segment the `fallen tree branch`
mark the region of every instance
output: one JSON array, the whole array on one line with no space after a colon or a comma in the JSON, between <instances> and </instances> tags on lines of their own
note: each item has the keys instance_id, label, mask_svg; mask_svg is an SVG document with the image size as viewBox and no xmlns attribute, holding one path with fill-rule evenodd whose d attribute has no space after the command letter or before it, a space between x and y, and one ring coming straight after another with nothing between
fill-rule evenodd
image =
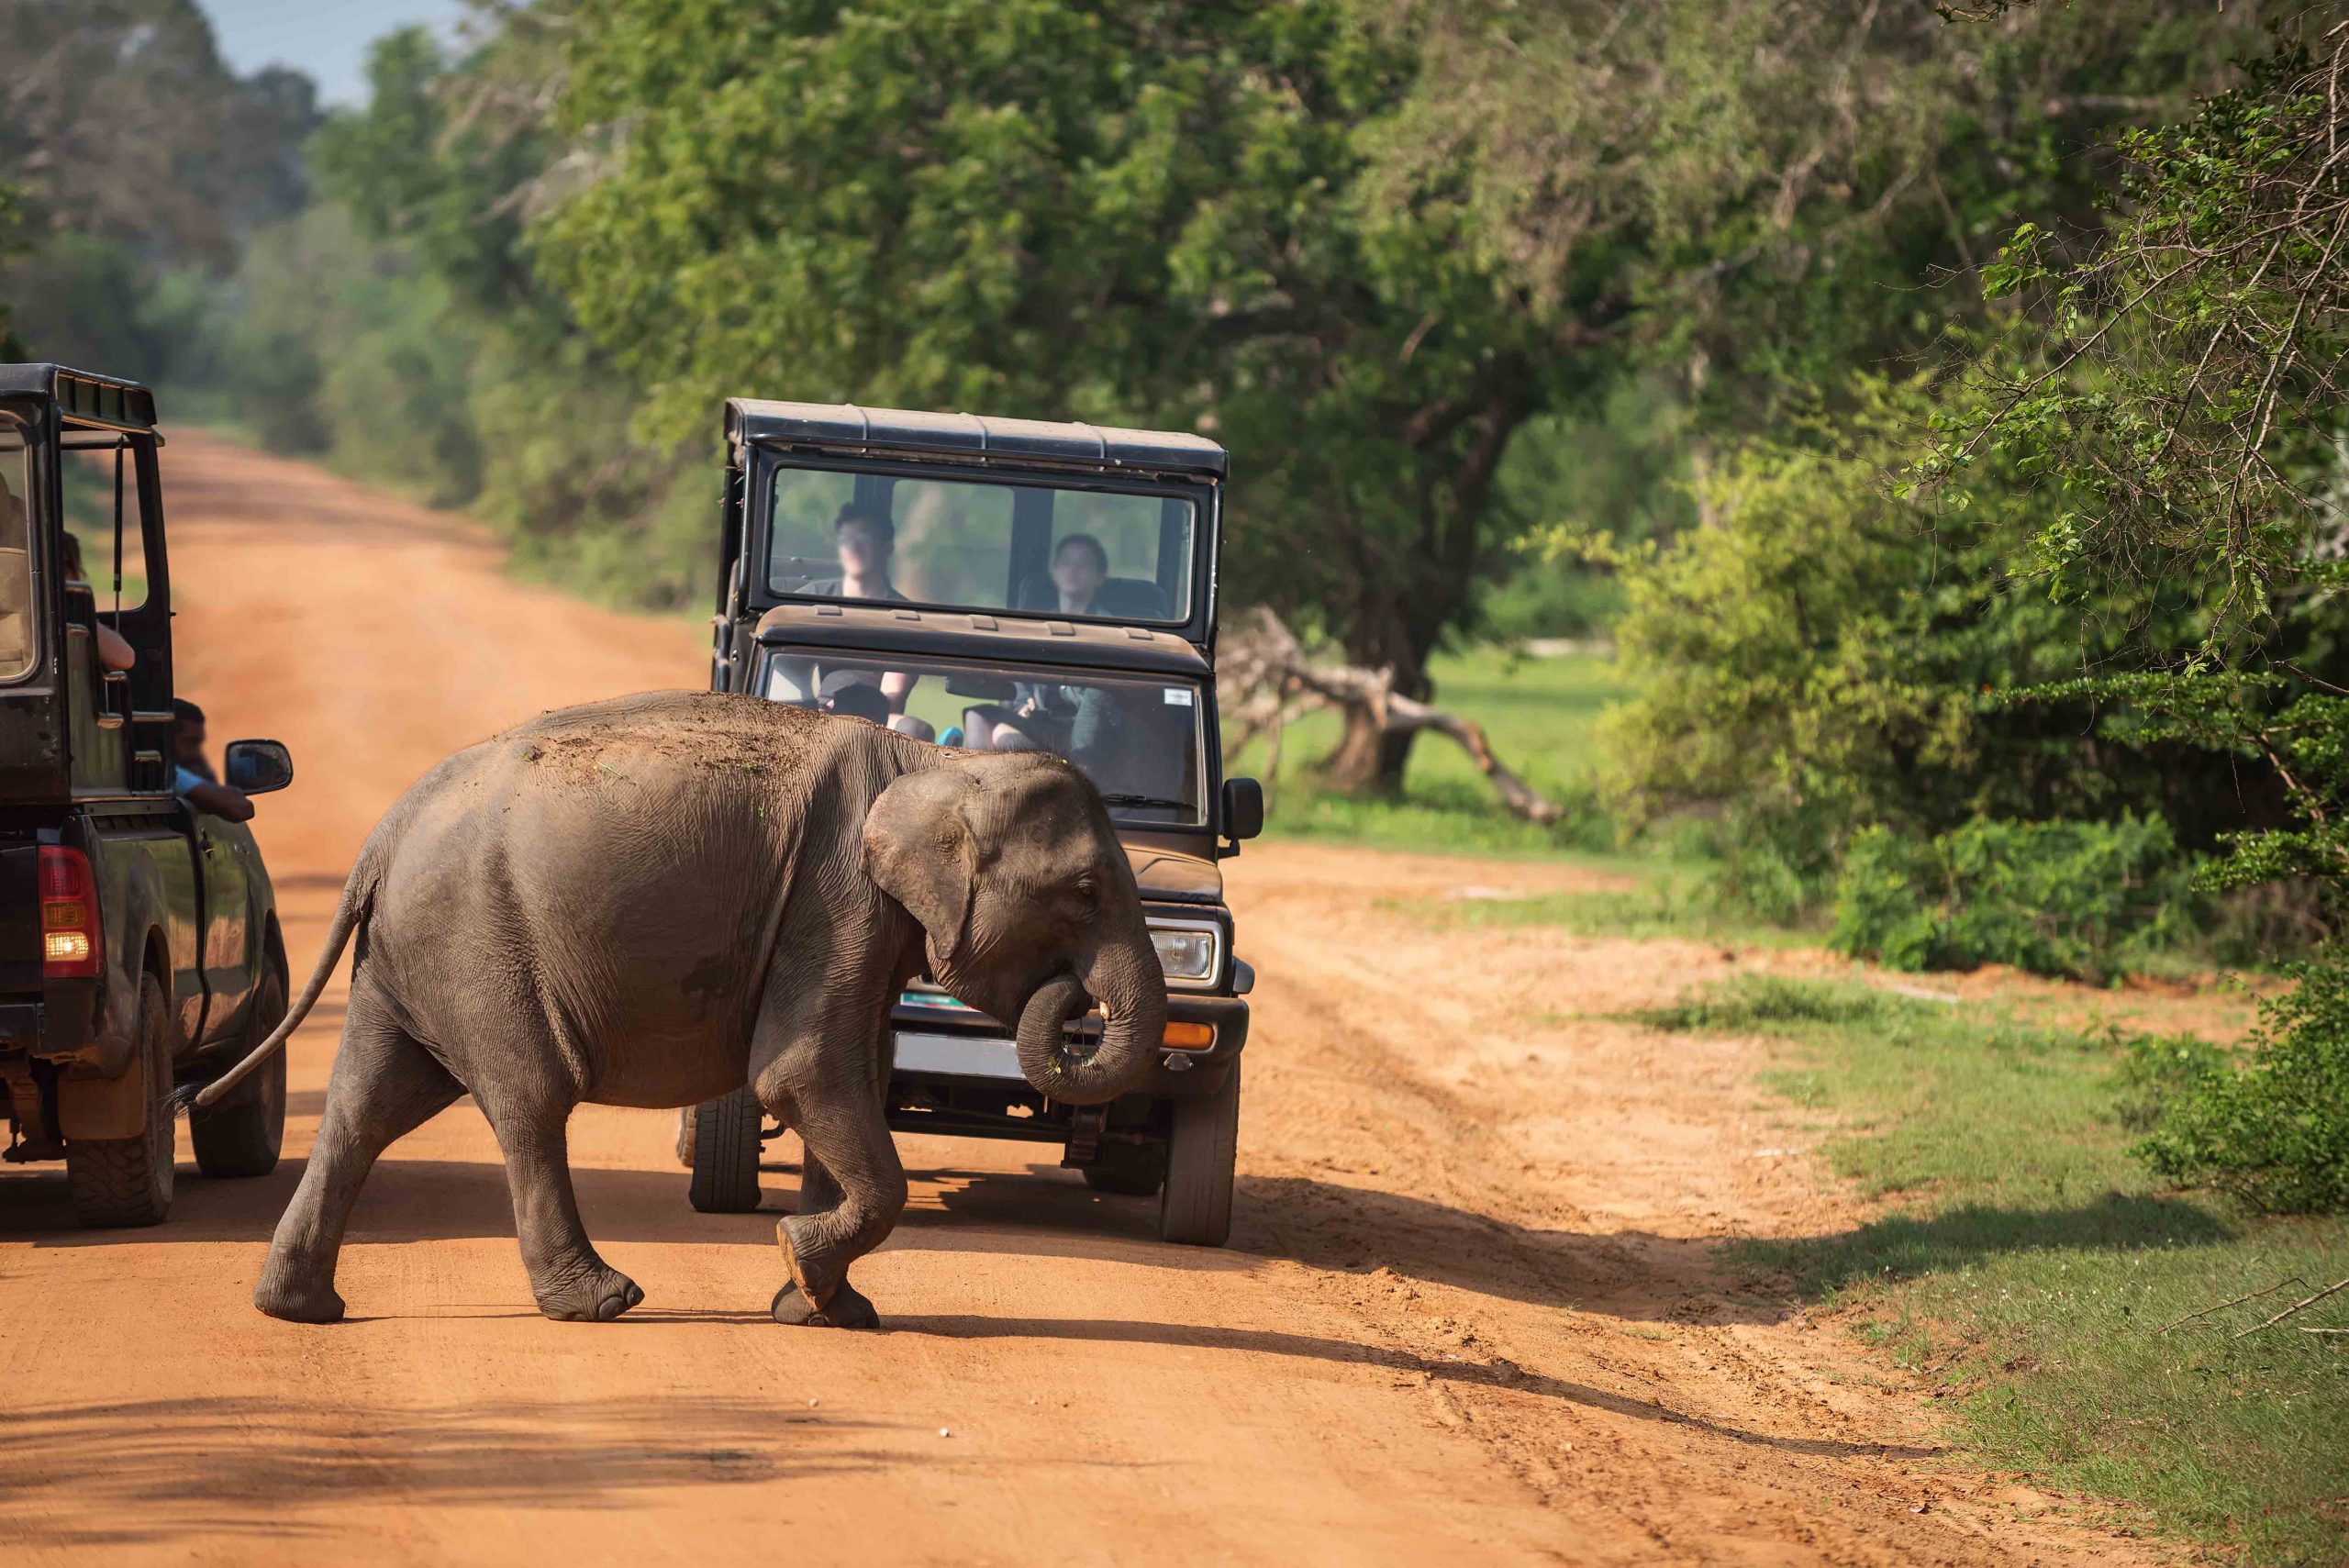
<instances>
[{"instance_id":1,"label":"fallen tree branch","mask_svg":"<svg viewBox=\"0 0 2349 1568\"><path fill-rule=\"evenodd\" d=\"M2285 1320L2307 1307L2349 1287L2349 1277L2312 1294L2264 1322L2237 1333L2232 1338L2240 1339L2271 1327Z\"/></svg>"},{"instance_id":2,"label":"fallen tree branch","mask_svg":"<svg viewBox=\"0 0 2349 1568\"><path fill-rule=\"evenodd\" d=\"M2306 1281L2299 1276L2288 1276L2266 1287L2245 1294L2186 1315L2161 1329L2157 1333L2165 1335L2185 1323L2214 1314L2226 1308L2254 1299L2270 1295L2291 1284L2306 1285Z\"/></svg>"},{"instance_id":3,"label":"fallen tree branch","mask_svg":"<svg viewBox=\"0 0 2349 1568\"><path fill-rule=\"evenodd\" d=\"M1368 722L1383 736L1432 729L1462 746L1512 815L1542 826L1554 823L1564 811L1499 761L1482 725L1394 691L1392 671L1315 661L1277 615L1260 606L1224 641L1218 678L1222 709L1235 720L1223 747L1227 762L1260 734L1272 733L1276 756L1279 735L1294 720L1318 709L1335 708Z\"/></svg>"}]
</instances>

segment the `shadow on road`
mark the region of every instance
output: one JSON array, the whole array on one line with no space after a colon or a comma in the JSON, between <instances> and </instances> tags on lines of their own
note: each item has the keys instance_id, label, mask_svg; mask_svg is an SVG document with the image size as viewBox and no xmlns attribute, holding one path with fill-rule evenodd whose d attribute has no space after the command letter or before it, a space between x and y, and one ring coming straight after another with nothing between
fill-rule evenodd
<instances>
[{"instance_id":1,"label":"shadow on road","mask_svg":"<svg viewBox=\"0 0 2349 1568\"><path fill-rule=\"evenodd\" d=\"M636 1493L691 1485L757 1484L869 1468L888 1462L858 1442L883 1427L790 1403L703 1397L690 1401L510 1401L445 1407L391 1409L338 1404L330 1408L260 1398L153 1400L0 1410L0 1497L7 1497L16 1529L41 1546L117 1547L165 1542L184 1547L215 1530L297 1540L328 1527L349 1533L332 1511L374 1496L404 1506L607 1509L634 1507ZM42 1507L42 1492L54 1487L61 1506Z\"/></svg>"},{"instance_id":2,"label":"shadow on road","mask_svg":"<svg viewBox=\"0 0 2349 1568\"><path fill-rule=\"evenodd\" d=\"M1856 1276L1940 1272L2009 1251L2064 1248L2122 1251L2224 1240L2226 1229L2192 1205L2165 1199L2111 1195L2064 1210L1965 1208L1930 1219L1891 1218L1837 1234L1755 1242L1636 1232L1595 1233L1516 1227L1482 1214L1403 1195L1294 1177L1245 1177L1241 1182L1232 1246L1248 1253L1356 1273L1384 1269L1403 1277L1538 1306L1582 1309L1600 1316L1707 1324L1776 1322L1787 1318L1824 1288Z\"/></svg>"},{"instance_id":3,"label":"shadow on road","mask_svg":"<svg viewBox=\"0 0 2349 1568\"><path fill-rule=\"evenodd\" d=\"M1507 1361L1443 1360L1341 1340L1269 1330L1100 1319L1004 1319L963 1316L888 1316L888 1329L955 1340L1039 1339L1146 1344L1286 1356L1374 1366L1440 1381L1517 1390L1639 1419L1683 1427L1735 1441L1788 1452L1828 1457L1870 1456L1911 1459L1928 1457L1942 1450L1823 1439L1774 1436L1676 1412L1654 1402L1633 1399L1585 1385L1531 1372Z\"/></svg>"},{"instance_id":4,"label":"shadow on road","mask_svg":"<svg viewBox=\"0 0 2349 1568\"><path fill-rule=\"evenodd\" d=\"M2065 1210L1965 1209L1929 1220L1891 1218L1834 1235L1733 1244L1711 1238L1530 1229L1418 1197L1296 1177L1242 1177L1236 1197L1234 1235L1229 1250L1184 1248L1156 1240L1154 1201L1098 1195L1074 1174L1039 1162L1015 1173L915 1162L915 1196L888 1248L1084 1258L1186 1272L1246 1271L1275 1258L1335 1273L1439 1284L1483 1296L1619 1318L1709 1324L1779 1322L1799 1309L1805 1297L1856 1273L1938 1272L2005 1251L2056 1247L2111 1250L2222 1240L2224 1229L2192 1206L2114 1195ZM94 1231L77 1228L59 1165L0 1173L0 1240L51 1247L268 1241L303 1168L289 1159L269 1178L206 1182L184 1164L173 1219L150 1230ZM376 1167L353 1215L348 1240L356 1246L514 1236L505 1169L494 1162L389 1159ZM767 1173L761 1213L707 1215L690 1208L685 1172L589 1168L573 1173L590 1234L600 1243L722 1244L772 1250L773 1218L795 1207L797 1183Z\"/></svg>"}]
</instances>

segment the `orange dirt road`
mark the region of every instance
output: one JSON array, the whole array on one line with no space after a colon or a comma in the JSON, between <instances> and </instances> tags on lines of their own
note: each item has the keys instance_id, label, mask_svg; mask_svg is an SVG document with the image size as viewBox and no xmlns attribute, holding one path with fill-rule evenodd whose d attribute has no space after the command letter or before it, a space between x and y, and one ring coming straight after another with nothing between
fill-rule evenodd
<instances>
[{"instance_id":1,"label":"orange dirt road","mask_svg":"<svg viewBox=\"0 0 2349 1568\"><path fill-rule=\"evenodd\" d=\"M1254 845L1231 869L1242 951L1259 969L1232 1246L1208 1252L1157 1243L1146 1203L1093 1195L1042 1147L906 1139L915 1194L898 1232L858 1273L889 1327L873 1336L779 1328L765 1314L783 1273L769 1217L696 1215L662 1114L583 1106L571 1149L590 1232L649 1300L613 1325L552 1324L531 1307L494 1141L467 1103L392 1148L360 1201L340 1276L351 1320L321 1329L262 1318L248 1296L317 1120L342 1007L338 984L294 1040L288 1158L267 1180L206 1183L183 1156L176 1213L158 1229L109 1235L72 1227L61 1167L9 1168L0 1183L0 1551L12 1563L934 1563L1147 1562L1958 1564L2132 1559L2131 1543L2071 1522L2068 1506L1973 1473L1941 1451L1917 1394L1787 1298L1739 1285L1714 1260L1721 1239L1841 1229L1858 1213L1801 1151L1802 1131L1752 1087L1764 1046L1656 1036L1596 1018L1731 969L1716 948L1434 929L1379 896L1574 885L1577 871ZM296 977L307 971L351 855L384 806L445 752L551 706L707 678L698 629L596 611L502 577L496 550L469 526L191 432L167 449L183 690L209 708L213 740L270 734L291 745L300 782L261 807ZM793 1176L769 1172L767 1207L791 1202Z\"/></svg>"}]
</instances>

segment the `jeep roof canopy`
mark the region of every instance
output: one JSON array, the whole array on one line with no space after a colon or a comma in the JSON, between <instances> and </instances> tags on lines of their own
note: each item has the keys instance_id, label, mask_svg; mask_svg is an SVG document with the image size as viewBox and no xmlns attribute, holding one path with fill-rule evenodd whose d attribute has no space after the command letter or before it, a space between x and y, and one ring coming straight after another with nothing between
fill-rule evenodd
<instances>
[{"instance_id":1,"label":"jeep roof canopy","mask_svg":"<svg viewBox=\"0 0 2349 1568\"><path fill-rule=\"evenodd\" d=\"M30 395L54 403L62 416L70 420L120 430L153 434L157 419L153 394L143 385L50 363L0 364L0 396Z\"/></svg>"},{"instance_id":2,"label":"jeep roof canopy","mask_svg":"<svg viewBox=\"0 0 2349 1568\"><path fill-rule=\"evenodd\" d=\"M1228 472L1228 455L1220 444L1192 434L1099 427L1081 422L1052 422L834 405L734 398L726 405L726 436L730 446L747 443L811 447L824 450L913 454L1021 464L1065 465L1223 477Z\"/></svg>"}]
</instances>

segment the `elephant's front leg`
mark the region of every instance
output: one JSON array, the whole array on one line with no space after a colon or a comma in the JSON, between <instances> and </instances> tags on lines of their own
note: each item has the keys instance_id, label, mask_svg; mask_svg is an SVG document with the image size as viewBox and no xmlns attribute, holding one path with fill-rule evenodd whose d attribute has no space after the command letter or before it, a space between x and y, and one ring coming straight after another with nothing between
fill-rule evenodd
<instances>
[{"instance_id":1,"label":"elephant's front leg","mask_svg":"<svg viewBox=\"0 0 2349 1568\"><path fill-rule=\"evenodd\" d=\"M874 1067L886 1025L883 1016L834 1021L828 1031L769 1035L763 1024L753 1051L752 1081L763 1106L792 1123L805 1146L800 1211L778 1223L778 1237L791 1278L772 1303L776 1320L791 1324L851 1328L878 1327L876 1309L846 1279L849 1266L889 1235L907 1200L907 1181L885 1120L884 1088Z\"/></svg>"},{"instance_id":2,"label":"elephant's front leg","mask_svg":"<svg viewBox=\"0 0 2349 1568\"><path fill-rule=\"evenodd\" d=\"M524 1262L539 1308L551 1319L607 1322L643 1301L643 1293L633 1282L601 1261L586 1235L578 1212L567 1161L567 1106L484 1106L504 1154Z\"/></svg>"}]
</instances>

